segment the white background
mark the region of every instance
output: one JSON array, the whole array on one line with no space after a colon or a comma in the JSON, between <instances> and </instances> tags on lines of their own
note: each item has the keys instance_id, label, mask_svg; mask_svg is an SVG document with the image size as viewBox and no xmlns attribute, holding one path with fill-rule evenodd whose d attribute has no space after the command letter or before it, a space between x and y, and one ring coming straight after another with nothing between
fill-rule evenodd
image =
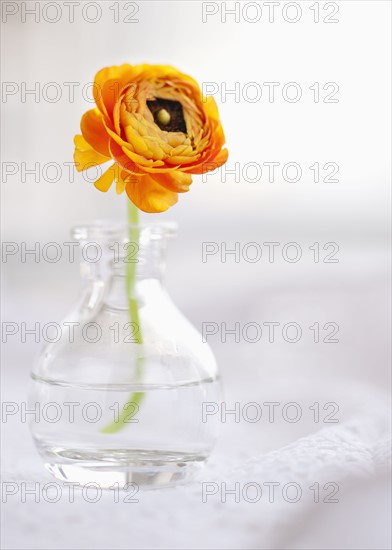
<instances>
[{"instance_id":1,"label":"white background","mask_svg":"<svg viewBox=\"0 0 392 550\"><path fill-rule=\"evenodd\" d=\"M191 190L168 213L143 217L176 220L180 226L179 237L171 247L166 280L174 301L200 330L202 322L297 322L304 328L304 337L294 345L279 339L271 345L264 336L258 343L221 341L218 335L209 340L220 365L228 402L300 402L304 409L316 401L339 403L339 424L319 425L308 415L299 422L225 423L217 450L200 480L187 487L142 494L138 505L114 504L106 494L98 504L21 502L16 495L3 506L3 547L10 548L389 548L386 468L388 464L389 316L388 277L390 146L390 2L338 1L337 23L323 23L331 8L318 1L321 22L314 23L313 2L298 2L302 13L296 24L285 20L295 16L284 1L276 7L274 23L269 21L268 8L261 1L262 17L254 23L255 7L222 21L222 12L235 2L216 4L219 12L202 21L202 2L139 2L138 23L125 23L126 2L98 2L102 18L94 23L95 7L83 12L82 3L75 7L75 21L69 22L69 8L56 1L61 20L50 24L56 12L41 1L38 22L30 14L23 21L23 2L3 2L19 9L2 24L3 123L2 162L16 165L17 174L2 177L2 241L29 244L68 241L71 225L96 219L125 219L125 196L99 193L80 173L70 178L65 162L72 162L74 134L79 132L80 117L91 105L82 90L101 66L140 62L172 64L203 83L213 82L230 153L227 170L246 169L237 182L234 174L195 177ZM18 253L3 263L3 320L28 323L60 321L76 298L79 286L78 265L65 259L53 264L28 257L26 264ZM304 500L296 504L259 502L221 503L219 495L202 504L200 481L223 481L230 482L299 481L304 489L315 482L333 481L340 484L340 503L317 506ZM47 480L29 437L27 426L16 419L3 425L3 481ZM3 346L3 400L24 400L32 359L40 347L31 338L23 345L18 334ZM279 241L276 261L269 263L265 246L260 262L221 262L219 254L202 263L202 242L226 242L228 246ZM303 173L298 183L284 181L280 169L271 183L265 169L259 181L248 182L247 163L298 162ZM334 321L340 326L338 344L313 344L309 325ZM338 243L338 263L314 263L311 244ZM333 162L339 166L336 183L314 182L311 164ZM297 263L286 262L281 253L284 244L295 241L304 253ZM301 100L289 103L282 95L282 87L292 81L302 88ZM59 182L44 181L45 164L53 162L63 167ZM327 82L338 83L337 103L323 103ZM250 101L245 88L251 81L261 87L262 95L258 102ZM269 103L266 82L279 82L274 101ZM246 97L221 94L224 86L232 90L236 84ZM39 182L22 172L38 163ZM52 103L54 89L44 85L57 82L62 95ZM320 83L321 101L315 102L311 85ZM76 82L74 101L70 101L68 82ZM37 86L38 98L22 91ZM113 5L118 4L120 22L115 23Z\"/></svg>"}]
</instances>

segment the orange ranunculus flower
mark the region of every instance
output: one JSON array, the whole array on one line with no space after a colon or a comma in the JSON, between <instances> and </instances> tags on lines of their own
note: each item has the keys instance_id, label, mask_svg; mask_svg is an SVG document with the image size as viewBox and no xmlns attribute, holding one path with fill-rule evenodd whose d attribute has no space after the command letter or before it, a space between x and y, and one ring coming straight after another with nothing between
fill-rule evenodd
<instances>
[{"instance_id":1,"label":"orange ranunculus flower","mask_svg":"<svg viewBox=\"0 0 392 550\"><path fill-rule=\"evenodd\" d=\"M188 191L192 180L191 174L201 174L218 167L226 162L228 155L227 149L222 149L225 139L214 97L203 97L199 86L194 79L169 66L153 65L141 65L133 66L126 64L102 69L96 75L93 89L94 97L97 107L85 113L81 121L81 135L76 135L74 158L78 172L114 159L114 164L107 169L94 184L100 190L106 192L116 179L116 192L121 193L125 190L129 198L137 207L146 212L160 212L166 210L177 202L179 193Z\"/></svg>"}]
</instances>

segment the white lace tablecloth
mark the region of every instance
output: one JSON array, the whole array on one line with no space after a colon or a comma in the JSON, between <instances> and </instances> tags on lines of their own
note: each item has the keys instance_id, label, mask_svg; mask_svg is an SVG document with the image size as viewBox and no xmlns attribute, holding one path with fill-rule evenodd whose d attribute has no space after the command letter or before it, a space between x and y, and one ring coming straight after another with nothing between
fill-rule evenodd
<instances>
[{"instance_id":1,"label":"white lace tablecloth","mask_svg":"<svg viewBox=\"0 0 392 550\"><path fill-rule=\"evenodd\" d=\"M8 497L3 505L3 547L7 549L120 549L183 548L274 549L381 549L388 548L390 443L387 409L388 404L385 338L385 287L382 275L378 285L366 283L366 266L356 280L340 280L339 287L311 285L299 276L291 289L285 291L277 278L249 281L248 287L225 303L223 290L213 284L208 303L211 318L230 320L234 311L238 320L294 320L309 327L315 319L331 321L333 310L340 327L339 344L318 344L308 341L292 344L282 341L270 345L264 341L257 344L211 341L222 369L227 407L253 402L261 404L263 414L259 422L234 421L232 417L222 424L221 438L207 466L195 481L187 485L161 490L140 491L136 496L138 502L124 502L123 494L116 503L114 492L103 492L99 502L86 502L80 491L75 490L75 501L71 503L67 492L55 503L29 495L22 501L20 494ZM27 425L12 419L3 425L3 482L21 484L46 483L53 480L44 470L30 438ZM21 401L26 393L30 356L25 346L20 355L23 364L6 363L3 373L3 401ZM291 424L278 413L274 422L269 422L264 403L273 401L283 404L295 401L302 409L302 418ZM322 405L333 401L339 408L336 423L315 422L310 407L316 402ZM184 304L196 326L203 317L196 300ZM285 500L283 486L296 483L302 493L297 502L288 502L295 494L289 491ZM225 503L222 488L241 490L238 503L233 493L227 493ZM219 489L203 499L203 483ZM337 502L322 502L335 487ZM315 502L315 483L320 485L320 502ZM268 487L277 483L274 497L270 501ZM262 489L261 497L255 501L255 486ZM18 349L10 355L18 357Z\"/></svg>"}]
</instances>

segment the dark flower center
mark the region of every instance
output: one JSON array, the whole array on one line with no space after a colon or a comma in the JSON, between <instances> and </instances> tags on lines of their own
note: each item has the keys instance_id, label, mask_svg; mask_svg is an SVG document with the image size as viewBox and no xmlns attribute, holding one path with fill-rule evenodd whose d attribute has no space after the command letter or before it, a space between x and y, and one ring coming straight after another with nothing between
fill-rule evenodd
<instances>
[{"instance_id":1,"label":"dark flower center","mask_svg":"<svg viewBox=\"0 0 392 550\"><path fill-rule=\"evenodd\" d=\"M157 98L153 99L155 100L147 100L147 106L153 115L155 124L162 130L170 132L180 132L187 133L186 125L183 114L183 108L181 102ZM162 116L162 111L166 111L165 116Z\"/></svg>"}]
</instances>

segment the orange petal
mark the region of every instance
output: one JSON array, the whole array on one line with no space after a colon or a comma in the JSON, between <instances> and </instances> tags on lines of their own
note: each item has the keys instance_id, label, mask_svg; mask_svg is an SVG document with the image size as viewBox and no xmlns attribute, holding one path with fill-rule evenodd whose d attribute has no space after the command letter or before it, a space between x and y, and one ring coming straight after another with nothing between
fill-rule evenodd
<instances>
[{"instance_id":1,"label":"orange petal","mask_svg":"<svg viewBox=\"0 0 392 550\"><path fill-rule=\"evenodd\" d=\"M228 157L228 149L224 149L220 151L214 156L210 156L206 158L200 163L190 167L184 167L183 170L192 174L202 174L216 169L223 165L227 161Z\"/></svg>"},{"instance_id":2,"label":"orange petal","mask_svg":"<svg viewBox=\"0 0 392 550\"><path fill-rule=\"evenodd\" d=\"M110 118L112 117L113 109L120 93L127 83L132 82L140 71L140 66L132 66L128 64L124 64L120 66L113 66L104 68L97 73L94 80L93 95L95 101L102 114Z\"/></svg>"},{"instance_id":3,"label":"orange petal","mask_svg":"<svg viewBox=\"0 0 392 550\"><path fill-rule=\"evenodd\" d=\"M95 108L85 113L82 118L81 123L81 130L84 138L95 150L106 157L110 158L110 153L108 147L109 137L104 126L101 113L97 108Z\"/></svg>"},{"instance_id":4,"label":"orange petal","mask_svg":"<svg viewBox=\"0 0 392 550\"><path fill-rule=\"evenodd\" d=\"M160 78L169 79L177 84L184 84L186 83L191 86L194 92L200 93L200 89L198 83L190 76L180 71L173 66L165 65L157 65L143 64L141 65L133 66L132 68L134 71L139 70L138 74L147 79L155 80Z\"/></svg>"},{"instance_id":5,"label":"orange petal","mask_svg":"<svg viewBox=\"0 0 392 550\"><path fill-rule=\"evenodd\" d=\"M180 165L168 167L163 166L156 166L154 165L153 167L143 166L139 166L141 174L146 173L156 174L171 173L176 170L180 168Z\"/></svg>"},{"instance_id":6,"label":"orange petal","mask_svg":"<svg viewBox=\"0 0 392 550\"><path fill-rule=\"evenodd\" d=\"M174 192L180 193L189 191L189 188L192 182L192 177L190 174L175 170L169 173L165 173L155 174L153 177L155 180L166 188Z\"/></svg>"},{"instance_id":7,"label":"orange petal","mask_svg":"<svg viewBox=\"0 0 392 550\"><path fill-rule=\"evenodd\" d=\"M133 176L133 175L125 180L126 186L125 190L130 200L140 209L145 212L152 213L156 213L165 211L176 203L178 199L177 193L170 191L158 183L151 177L147 175L141 177Z\"/></svg>"},{"instance_id":8,"label":"orange petal","mask_svg":"<svg viewBox=\"0 0 392 550\"><path fill-rule=\"evenodd\" d=\"M93 149L90 144L86 141L82 135L76 135L74 138L75 149L74 154L74 160L77 172L80 172L94 166L102 164L109 160L106 156L102 155Z\"/></svg>"},{"instance_id":9,"label":"orange petal","mask_svg":"<svg viewBox=\"0 0 392 550\"><path fill-rule=\"evenodd\" d=\"M120 146L111 138L109 144L109 148L111 155L116 161L120 166L122 168L127 172L134 174L138 174L141 172L138 166L125 155L122 150Z\"/></svg>"},{"instance_id":10,"label":"orange petal","mask_svg":"<svg viewBox=\"0 0 392 550\"><path fill-rule=\"evenodd\" d=\"M94 186L98 189L103 192L107 192L109 188L110 188L112 184L116 174L116 165L114 164L108 168L100 177L94 184Z\"/></svg>"},{"instance_id":11,"label":"orange petal","mask_svg":"<svg viewBox=\"0 0 392 550\"><path fill-rule=\"evenodd\" d=\"M218 122L217 124L213 124L212 132L212 136L213 148L222 148L225 143L225 137L222 125Z\"/></svg>"}]
</instances>

